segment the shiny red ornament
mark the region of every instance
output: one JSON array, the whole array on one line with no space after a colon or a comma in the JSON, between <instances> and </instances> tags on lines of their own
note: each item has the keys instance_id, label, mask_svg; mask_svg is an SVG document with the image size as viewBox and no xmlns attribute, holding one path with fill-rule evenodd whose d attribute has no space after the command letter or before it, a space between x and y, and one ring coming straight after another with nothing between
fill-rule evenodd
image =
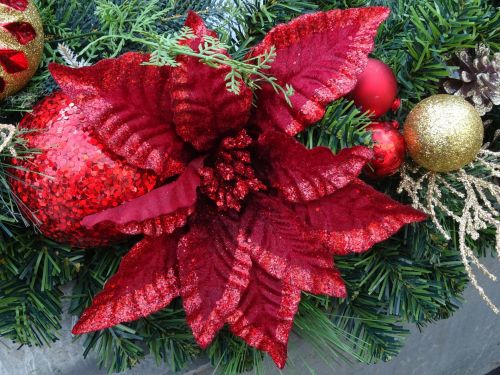
<instances>
[{"instance_id":1,"label":"shiny red ornament","mask_svg":"<svg viewBox=\"0 0 500 375\"><path fill-rule=\"evenodd\" d=\"M90 130L84 128L85 119L80 108L60 92L44 99L22 121L19 128L28 132L24 135L29 149L37 149L40 153L34 153L31 158L13 160L16 168L12 169L11 188L20 200L20 206L28 217L32 218L43 234L52 239L78 247L106 245L125 236L112 228L96 228L89 230L81 226L80 221L86 216L118 205L124 202L143 195L154 188L158 179L154 173L135 168L122 159L110 154Z\"/></svg>"},{"instance_id":2,"label":"shiny red ornament","mask_svg":"<svg viewBox=\"0 0 500 375\"><path fill-rule=\"evenodd\" d=\"M276 57L270 64L269 73L275 76L281 85L292 84L296 92L289 107L280 94L263 84L255 108L251 111L252 93L242 81L239 95L226 90L227 67L208 67L196 59L182 55L177 68L142 65L147 56L135 53L103 61L92 67L72 69L55 65L50 68L61 88L81 112L81 121L108 153L122 157L132 169L151 170L168 182L116 207L98 210L83 219L81 224L90 229L109 228L127 234L142 234L143 238L124 257L116 274L112 276L73 329L74 334L87 333L146 316L168 305L173 298L181 296L187 321L199 346L206 348L224 325L250 345L267 352L281 369L285 365L288 339L303 291L345 298L347 290L332 256L365 251L374 244L388 238L405 224L423 220L425 215L378 192L358 179L359 173L372 156L372 151L364 147L347 149L334 156L328 148L307 149L291 136L320 118L328 102L349 92L365 64L378 26L388 15L387 8L373 7L306 15L276 28L251 53L251 57L265 51L272 45L276 45ZM184 42L196 51L206 36L217 37L196 14L190 13L186 22L197 37ZM134 189L138 184L117 181L121 189ZM97 186L103 192L114 184L106 179L107 186ZM65 137L61 148L70 149Z\"/></svg>"},{"instance_id":3,"label":"shiny red ornament","mask_svg":"<svg viewBox=\"0 0 500 375\"><path fill-rule=\"evenodd\" d=\"M357 83L354 89L348 96L354 100L355 105L361 108L363 112L368 111L373 118L377 118L387 113L390 109L394 110L399 108L400 101L396 98L398 89L396 77L390 67L377 59L369 58L368 63L364 71L359 75Z\"/></svg>"},{"instance_id":4,"label":"shiny red ornament","mask_svg":"<svg viewBox=\"0 0 500 375\"><path fill-rule=\"evenodd\" d=\"M378 122L370 124L366 129L372 133L372 139L374 143L373 151L374 155L373 159L370 161L369 166L365 167L364 171L368 176L375 177L383 177L391 175L397 172L404 160L406 152L404 137L398 130L399 126L397 121L382 123Z\"/></svg>"}]
</instances>

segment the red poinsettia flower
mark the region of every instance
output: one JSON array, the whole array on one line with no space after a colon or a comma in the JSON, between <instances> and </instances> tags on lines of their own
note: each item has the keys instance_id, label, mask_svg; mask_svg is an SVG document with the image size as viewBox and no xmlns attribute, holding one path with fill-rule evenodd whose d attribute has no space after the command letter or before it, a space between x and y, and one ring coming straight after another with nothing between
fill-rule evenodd
<instances>
[{"instance_id":1,"label":"red poinsettia flower","mask_svg":"<svg viewBox=\"0 0 500 375\"><path fill-rule=\"evenodd\" d=\"M51 70L62 89L83 111L86 121L108 150L135 166L152 170L169 182L141 197L84 219L84 226L112 225L127 234L143 234L144 238L124 257L118 270L72 330L77 334L98 330L146 316L168 305L173 298L181 295L189 324L196 339L203 348L209 344L224 324L249 344L269 353L280 368L285 364L287 343L302 291L345 298L346 289L338 271L334 267L333 256L365 251L378 242L388 238L405 224L425 219L424 215L385 196L358 179L359 173L372 156L372 151L364 146L346 149L335 155L328 149L320 147L309 150L291 137L322 117L327 104L349 92L366 63L378 25L389 15L386 8L376 7L310 14L273 29L251 53L254 57L274 45L277 55L269 71L281 85L290 84L295 88L291 106L267 84L257 91L257 105L250 116L252 93L243 83L239 95L226 91L224 78L229 70L228 66L209 67L192 57L178 56L179 68L142 65L149 57L143 54L131 53L84 68L75 69L54 65ZM214 36L197 15L191 12L186 23L198 36L188 42L196 49L206 35Z\"/></svg>"}]
</instances>

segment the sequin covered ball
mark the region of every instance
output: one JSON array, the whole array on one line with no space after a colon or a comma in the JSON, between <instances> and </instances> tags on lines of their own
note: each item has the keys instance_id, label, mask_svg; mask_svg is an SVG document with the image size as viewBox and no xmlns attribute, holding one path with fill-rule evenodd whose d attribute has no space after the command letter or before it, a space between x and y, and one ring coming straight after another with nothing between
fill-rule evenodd
<instances>
[{"instance_id":1,"label":"sequin covered ball","mask_svg":"<svg viewBox=\"0 0 500 375\"><path fill-rule=\"evenodd\" d=\"M19 158L14 161L16 168L12 169L11 188L20 200L20 206L26 216L32 218L44 235L56 241L79 247L88 247L106 245L121 239L121 235L110 227L90 231L81 226L80 221L86 216L120 204L143 195L154 188L158 179L155 174L131 166L121 159L107 152L91 132L84 128L85 120L78 107L74 104L63 93L56 93L42 100L21 122L20 129L24 131L28 147L38 151L26 159Z\"/></svg>"}]
</instances>

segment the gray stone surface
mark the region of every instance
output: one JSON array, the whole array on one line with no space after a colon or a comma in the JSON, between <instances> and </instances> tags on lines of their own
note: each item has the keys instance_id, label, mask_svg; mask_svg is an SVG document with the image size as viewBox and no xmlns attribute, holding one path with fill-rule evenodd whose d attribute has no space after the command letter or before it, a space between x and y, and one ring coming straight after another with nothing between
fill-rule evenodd
<instances>
[{"instance_id":1,"label":"gray stone surface","mask_svg":"<svg viewBox=\"0 0 500 375\"><path fill-rule=\"evenodd\" d=\"M334 374L339 375L459 375L483 375L500 365L500 317L494 315L482 301L475 290L470 288L465 292L466 304L451 318L428 326L421 332L414 328L401 354L390 362L369 366L357 364L352 366L341 364L333 368L329 367L308 348L306 344L294 337L290 346L290 360L282 374L291 375L315 374L320 375ZM97 369L93 358L82 359L81 342L73 342L69 330L73 322L67 317L64 322L64 329L62 333L62 339L50 348L24 348L18 349L12 345L0 342L0 375L50 375L54 374L73 375L98 375L106 373ZM167 375L171 374L165 367L158 367L150 358L124 374L129 375ZM191 366L184 375L207 375L215 372L212 367L201 361ZM493 283L480 277L480 281L490 295L500 304L500 282ZM500 275L500 263L494 259L489 259L486 263L495 274ZM272 375L281 373L267 360L265 366L264 375Z\"/></svg>"}]
</instances>

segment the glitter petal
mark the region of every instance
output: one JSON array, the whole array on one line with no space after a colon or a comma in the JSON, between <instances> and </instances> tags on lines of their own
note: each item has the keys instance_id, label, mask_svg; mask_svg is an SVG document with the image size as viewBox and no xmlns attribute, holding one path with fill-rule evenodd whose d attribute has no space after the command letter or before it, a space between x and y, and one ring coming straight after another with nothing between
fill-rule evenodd
<instances>
[{"instance_id":1,"label":"glitter petal","mask_svg":"<svg viewBox=\"0 0 500 375\"><path fill-rule=\"evenodd\" d=\"M403 205L395 201L359 180L356 180L333 194L319 200L291 206L295 213L304 220L306 224L315 229L316 237L336 255L346 255L353 252L364 252L377 243L390 237L406 224L426 220L426 215L408 206Z\"/></svg>"},{"instance_id":2,"label":"glitter petal","mask_svg":"<svg viewBox=\"0 0 500 375\"><path fill-rule=\"evenodd\" d=\"M344 283L334 265L332 256L316 239L309 235L309 229L298 219L296 214L277 198L267 196L259 193L255 195L249 203L241 219L240 235L238 239L239 245L251 254L252 260L268 273L298 289L316 294L323 294L338 297L346 297L346 291Z\"/></svg>"},{"instance_id":3,"label":"glitter petal","mask_svg":"<svg viewBox=\"0 0 500 375\"><path fill-rule=\"evenodd\" d=\"M182 175L175 181L155 189L148 193L121 205L86 217L82 221L82 225L89 229L101 225L107 225L111 224L117 229L124 233L131 234L145 234L151 236L158 236L164 234L172 233L175 229L184 225L188 215L192 214L197 198L197 189L200 183L200 177L197 170L202 166L203 158L199 158L190 163Z\"/></svg>"},{"instance_id":4,"label":"glitter petal","mask_svg":"<svg viewBox=\"0 0 500 375\"><path fill-rule=\"evenodd\" d=\"M330 194L346 185L359 175L365 164L371 160L373 153L369 148L360 146L343 150L335 156L331 150L325 147L318 147L308 150L301 144L292 138L275 131L266 132L259 140L258 147L260 159L260 171L263 179L267 179L272 186L280 191L287 200L297 202L314 200Z\"/></svg>"},{"instance_id":5,"label":"glitter petal","mask_svg":"<svg viewBox=\"0 0 500 375\"><path fill-rule=\"evenodd\" d=\"M272 86L266 83L261 84L262 89L257 91L257 101L259 110L255 112L255 122L262 129L278 129L294 135L322 118L327 104L351 91L354 87L358 76L366 66L368 59L368 54L372 51L378 26L389 15L389 9L382 7L366 7L309 14L296 18L292 22L278 26L269 32L260 44L249 53L251 57L263 54L274 46L276 50L276 56L266 73L277 78L277 83L283 86L291 85L296 92L290 98L292 106L288 105L282 94L276 92Z\"/></svg>"},{"instance_id":6,"label":"glitter petal","mask_svg":"<svg viewBox=\"0 0 500 375\"><path fill-rule=\"evenodd\" d=\"M188 322L199 345L204 348L208 346L225 322L226 318L233 313L241 298L241 294L248 285L251 262L249 255L237 247L236 238L238 231L238 221L226 215L220 213L210 205L198 205L196 214L191 221L189 231L181 240L178 247L179 273L183 302Z\"/></svg>"},{"instance_id":7,"label":"glitter petal","mask_svg":"<svg viewBox=\"0 0 500 375\"><path fill-rule=\"evenodd\" d=\"M198 58L185 55L181 55L176 58L179 65L172 76L173 89L171 93L172 99L173 120L178 134L185 141L190 143L198 150L206 150L217 143L221 136L228 131L242 129L249 119L252 100L252 92L241 79L236 80L240 87L240 92L236 94L227 90L225 78L232 69L226 65L220 65L216 67L210 66L204 63ZM200 17L193 12L190 12L185 24L192 29L197 37L184 42L197 52L205 36L216 37L214 32L206 28ZM220 50L219 53L229 56L225 50Z\"/></svg>"},{"instance_id":8,"label":"glitter petal","mask_svg":"<svg viewBox=\"0 0 500 375\"><path fill-rule=\"evenodd\" d=\"M82 334L110 327L123 322L132 321L155 312L168 305L172 299L179 295L179 290L177 277L176 252L178 237L173 235L154 238L147 238L137 244L124 256L117 272L106 284L104 290L95 297L91 306L84 312L72 331L73 334Z\"/></svg>"},{"instance_id":9,"label":"glitter petal","mask_svg":"<svg viewBox=\"0 0 500 375\"><path fill-rule=\"evenodd\" d=\"M293 319L297 312L301 294L299 289L293 287L270 275L258 266L253 266L250 275L250 281L238 307L228 320L231 332L245 340L246 343L268 353L279 368L283 368L286 362L287 354L287 345L290 332L293 326Z\"/></svg>"}]
</instances>

